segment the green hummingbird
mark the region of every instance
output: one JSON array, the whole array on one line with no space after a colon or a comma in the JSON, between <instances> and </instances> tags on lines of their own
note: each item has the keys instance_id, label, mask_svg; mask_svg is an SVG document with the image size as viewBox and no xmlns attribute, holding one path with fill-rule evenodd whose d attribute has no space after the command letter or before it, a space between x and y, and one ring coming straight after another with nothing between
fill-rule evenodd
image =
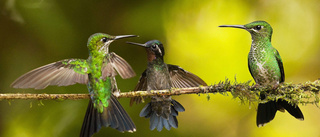
<instances>
[{"instance_id":1,"label":"green hummingbird","mask_svg":"<svg viewBox=\"0 0 320 137\"><path fill-rule=\"evenodd\" d=\"M244 29L248 31L251 34L252 40L251 48L248 57L248 64L249 70L256 83L256 86L266 86L270 85L277 88L279 84L285 82L285 77L283 65L282 60L278 51L272 46L271 42L271 38L273 30L271 26L267 22L263 21L257 21L244 25L222 25L218 27L230 27ZM288 101L281 99L277 99L279 100L269 101L265 103L259 103L257 113L256 123L258 127L264 126L267 123L274 119L277 110L284 112L286 110L294 117L300 120L304 120L304 117L298 105L289 103ZM263 100L266 98L266 94L260 93L260 99Z\"/></svg>"},{"instance_id":2,"label":"green hummingbird","mask_svg":"<svg viewBox=\"0 0 320 137\"><path fill-rule=\"evenodd\" d=\"M128 42L127 43L141 46L146 48L147 53L148 65L146 70L142 74L139 81L134 90L136 91L141 90L147 91L156 90L171 89L172 87L177 88L196 87L201 85L205 86L207 85L202 79L195 75L185 70L178 66L174 65L166 64L163 59L165 53L163 45L160 41L156 40L152 40L143 44ZM150 129L154 130L156 127L158 131L162 131L163 127L170 131L171 127L178 128L178 122L176 117L178 116L178 112L182 112L186 110L179 102L166 95L156 96L151 97L151 102L146 105L140 112L140 117L150 118ZM140 97L135 97L130 100L130 104L131 106L134 102L138 103L142 102Z\"/></svg>"},{"instance_id":3,"label":"green hummingbird","mask_svg":"<svg viewBox=\"0 0 320 137\"><path fill-rule=\"evenodd\" d=\"M80 135L82 137L88 137L99 131L102 126L109 127L109 126L122 132L126 131L131 132L136 131L136 127L131 119L124 109L113 94L114 92L118 92L115 76L118 72L121 77L125 79L135 76L135 73L129 64L122 58L113 52L109 53L109 46L111 42L118 39L130 37L137 37L134 35L127 35L113 36L102 33L97 33L90 36L88 40L87 46L89 50L89 56L87 60L81 59L67 59L55 62L35 69L23 75L13 82L11 86L15 88L28 88L43 89L50 85L64 86L71 85L78 83L87 85L91 99L89 102Z\"/></svg>"}]
</instances>

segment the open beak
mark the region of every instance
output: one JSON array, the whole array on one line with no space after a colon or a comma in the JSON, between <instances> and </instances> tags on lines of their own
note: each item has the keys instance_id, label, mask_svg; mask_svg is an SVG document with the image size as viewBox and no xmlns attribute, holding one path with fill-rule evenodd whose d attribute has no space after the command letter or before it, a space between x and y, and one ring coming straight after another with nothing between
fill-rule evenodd
<instances>
[{"instance_id":1,"label":"open beak","mask_svg":"<svg viewBox=\"0 0 320 137\"><path fill-rule=\"evenodd\" d=\"M218 27L231 27L236 28L245 29L247 28L243 25L221 25Z\"/></svg>"},{"instance_id":2,"label":"open beak","mask_svg":"<svg viewBox=\"0 0 320 137\"><path fill-rule=\"evenodd\" d=\"M115 36L114 40L125 38L132 37L140 37L137 35L118 35L120 36Z\"/></svg>"}]
</instances>

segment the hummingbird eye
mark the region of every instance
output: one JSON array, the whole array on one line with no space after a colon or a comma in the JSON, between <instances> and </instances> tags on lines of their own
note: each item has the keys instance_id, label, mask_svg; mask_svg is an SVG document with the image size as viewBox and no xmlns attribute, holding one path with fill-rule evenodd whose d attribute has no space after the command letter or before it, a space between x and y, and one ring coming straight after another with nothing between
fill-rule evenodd
<instances>
[{"instance_id":1,"label":"hummingbird eye","mask_svg":"<svg viewBox=\"0 0 320 137\"><path fill-rule=\"evenodd\" d=\"M100 40L103 42L107 42L108 39L105 37L104 37Z\"/></svg>"},{"instance_id":2,"label":"hummingbird eye","mask_svg":"<svg viewBox=\"0 0 320 137\"><path fill-rule=\"evenodd\" d=\"M157 45L156 44L151 46L152 48L156 48Z\"/></svg>"},{"instance_id":3,"label":"hummingbird eye","mask_svg":"<svg viewBox=\"0 0 320 137\"><path fill-rule=\"evenodd\" d=\"M254 28L256 30L261 30L262 26L259 25Z\"/></svg>"}]
</instances>

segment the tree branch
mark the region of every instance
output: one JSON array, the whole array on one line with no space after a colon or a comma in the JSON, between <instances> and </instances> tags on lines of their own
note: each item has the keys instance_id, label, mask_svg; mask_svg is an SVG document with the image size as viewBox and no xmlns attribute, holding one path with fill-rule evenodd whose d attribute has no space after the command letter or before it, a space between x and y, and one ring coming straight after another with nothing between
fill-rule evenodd
<instances>
[{"instance_id":1,"label":"tree branch","mask_svg":"<svg viewBox=\"0 0 320 137\"><path fill-rule=\"evenodd\" d=\"M278 88L275 88L271 86L265 87L258 87L250 85L250 81L243 83L238 83L236 80L232 82L226 78L226 80L210 86L205 86L186 88L173 88L169 90L153 90L149 92L145 91L135 91L120 93L117 97L121 98L125 97L128 98L140 96L141 97L160 95L171 95L194 94L207 94L208 99L210 99L209 93L220 93L225 95L229 91L234 98L239 98L242 103L250 102L248 103L261 102L265 102L271 100L284 99L292 103L309 104L313 104L318 105L319 101L320 79L313 82L307 82L300 84L296 84L286 83L280 84ZM53 100L64 100L69 99L74 100L85 99L89 99L90 96L87 94L32 94L28 93L24 94L16 93L18 94L0 94L0 100L23 99ZM259 100L259 92L267 94L267 100Z\"/></svg>"},{"instance_id":2,"label":"tree branch","mask_svg":"<svg viewBox=\"0 0 320 137\"><path fill-rule=\"evenodd\" d=\"M8 93L4 93L6 94L0 94L0 100L4 100L21 99L29 99L46 100L64 100L68 99L73 100L85 99L89 99L89 94L40 94L22 93L18 93L14 94Z\"/></svg>"}]
</instances>

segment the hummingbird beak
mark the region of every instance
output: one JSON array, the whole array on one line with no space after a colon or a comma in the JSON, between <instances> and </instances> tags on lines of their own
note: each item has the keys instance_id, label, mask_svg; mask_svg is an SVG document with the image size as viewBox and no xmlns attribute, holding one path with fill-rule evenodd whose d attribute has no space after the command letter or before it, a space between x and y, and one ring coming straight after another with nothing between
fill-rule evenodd
<instances>
[{"instance_id":1,"label":"hummingbird beak","mask_svg":"<svg viewBox=\"0 0 320 137\"><path fill-rule=\"evenodd\" d=\"M146 44L143 44L131 42L126 42L126 43L134 45L143 46L141 47L146 47Z\"/></svg>"},{"instance_id":2,"label":"hummingbird beak","mask_svg":"<svg viewBox=\"0 0 320 137\"><path fill-rule=\"evenodd\" d=\"M115 36L114 40L125 38L132 37L140 37L137 35L118 35L120 36Z\"/></svg>"},{"instance_id":3,"label":"hummingbird beak","mask_svg":"<svg viewBox=\"0 0 320 137\"><path fill-rule=\"evenodd\" d=\"M231 27L236 28L245 29L247 28L243 25L221 25L218 27Z\"/></svg>"}]
</instances>

